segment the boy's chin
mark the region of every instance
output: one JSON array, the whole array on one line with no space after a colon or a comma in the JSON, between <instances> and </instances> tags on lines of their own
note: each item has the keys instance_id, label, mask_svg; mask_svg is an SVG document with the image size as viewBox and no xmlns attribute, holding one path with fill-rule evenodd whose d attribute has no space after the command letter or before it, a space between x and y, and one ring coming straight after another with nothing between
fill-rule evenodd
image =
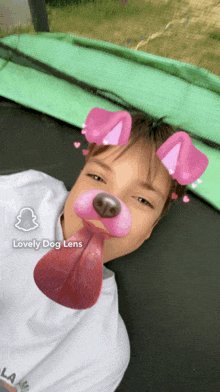
<instances>
[{"instance_id":1,"label":"boy's chin","mask_svg":"<svg viewBox=\"0 0 220 392\"><path fill-rule=\"evenodd\" d=\"M112 245L113 244L109 244L110 241L113 241L113 239L109 239L111 240L105 240L108 241L108 244L107 245L104 241L103 258L103 264L109 263L108 262L119 258L124 256L129 253L124 252L123 254L121 251L121 249L117 251L116 246L116 244ZM112 252L111 248L114 248L114 252Z\"/></svg>"}]
</instances>

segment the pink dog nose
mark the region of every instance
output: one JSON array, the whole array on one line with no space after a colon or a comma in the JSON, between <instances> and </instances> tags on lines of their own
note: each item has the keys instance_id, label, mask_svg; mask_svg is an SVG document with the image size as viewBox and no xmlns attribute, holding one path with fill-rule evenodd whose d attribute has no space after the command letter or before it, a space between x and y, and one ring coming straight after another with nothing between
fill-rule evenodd
<instances>
[{"instance_id":1,"label":"pink dog nose","mask_svg":"<svg viewBox=\"0 0 220 392\"><path fill-rule=\"evenodd\" d=\"M102 191L103 190L90 190L92 191L87 191L80 195L75 201L74 210L77 215L84 219L89 219L100 220L107 230L113 235L117 237L122 237L126 235L129 231L131 227L132 219L130 212L124 203L119 199L117 197Z\"/></svg>"}]
</instances>

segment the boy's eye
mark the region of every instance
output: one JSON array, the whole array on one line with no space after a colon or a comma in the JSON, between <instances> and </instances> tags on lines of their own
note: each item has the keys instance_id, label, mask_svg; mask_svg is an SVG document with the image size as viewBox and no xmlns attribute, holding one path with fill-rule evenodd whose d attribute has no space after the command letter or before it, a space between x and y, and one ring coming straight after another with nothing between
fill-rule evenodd
<instances>
[{"instance_id":1,"label":"boy's eye","mask_svg":"<svg viewBox=\"0 0 220 392\"><path fill-rule=\"evenodd\" d=\"M140 197L136 198L139 199L140 199L144 201L145 202L141 204L143 204L147 207L149 206L153 209L154 207L146 200ZM87 176L92 177L96 177L100 179L101 179L102 182L104 182L102 178L94 174L87 174ZM146 203L148 204L145 204Z\"/></svg>"},{"instance_id":2,"label":"boy's eye","mask_svg":"<svg viewBox=\"0 0 220 392\"><path fill-rule=\"evenodd\" d=\"M98 177L99 178L103 181L101 178L101 177L98 176L94 174L87 174L87 176L94 177Z\"/></svg>"},{"instance_id":3,"label":"boy's eye","mask_svg":"<svg viewBox=\"0 0 220 392\"><path fill-rule=\"evenodd\" d=\"M147 206L151 206L149 207L154 208L147 200L140 197L136 198L139 199L140 199L144 201L144 203L148 203L143 205Z\"/></svg>"}]
</instances>

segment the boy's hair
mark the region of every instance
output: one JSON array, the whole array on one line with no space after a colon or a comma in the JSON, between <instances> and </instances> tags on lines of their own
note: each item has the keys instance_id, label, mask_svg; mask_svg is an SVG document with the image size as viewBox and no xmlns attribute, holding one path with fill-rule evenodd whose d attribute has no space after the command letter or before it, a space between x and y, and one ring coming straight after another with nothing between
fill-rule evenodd
<instances>
[{"instance_id":1,"label":"boy's hair","mask_svg":"<svg viewBox=\"0 0 220 392\"><path fill-rule=\"evenodd\" d=\"M151 154L150 155L148 176L147 180L151 182L153 180L149 180L149 173L151 172L152 152L152 146L154 146L154 155L158 158L155 160L159 163L162 161L157 157L156 152L160 147L171 135L175 133L174 127L164 122L155 129L157 130L151 129L150 122L143 113L136 112L131 114L132 120L132 124L130 136L128 143L123 152L116 157L114 161L124 154L136 141L141 140L145 141L150 147ZM155 222L156 223L164 216L166 215L169 210L175 199L171 199L172 192L177 193L178 197L182 197L185 191L186 185L181 185L174 179L169 174L170 180L170 188L169 193L162 211L159 217ZM107 150L111 146L96 145L96 143L88 143L88 149L89 153L86 155L85 160L84 167L92 156L95 156ZM156 175L156 169L155 172Z\"/></svg>"}]
</instances>

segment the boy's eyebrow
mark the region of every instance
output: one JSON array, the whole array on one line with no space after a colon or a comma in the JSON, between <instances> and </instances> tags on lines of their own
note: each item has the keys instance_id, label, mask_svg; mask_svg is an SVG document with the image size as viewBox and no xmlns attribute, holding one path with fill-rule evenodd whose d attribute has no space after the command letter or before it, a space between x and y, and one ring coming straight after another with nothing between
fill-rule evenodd
<instances>
[{"instance_id":1,"label":"boy's eyebrow","mask_svg":"<svg viewBox=\"0 0 220 392\"><path fill-rule=\"evenodd\" d=\"M90 158L88 163L91 162L97 163L99 165L105 169L112 172L113 171L108 165L101 161L95 158Z\"/></svg>"},{"instance_id":2,"label":"boy's eyebrow","mask_svg":"<svg viewBox=\"0 0 220 392\"><path fill-rule=\"evenodd\" d=\"M156 189L150 184L146 182L138 181L139 185L143 188L150 190L156 193L164 200L166 199L162 192L158 189ZM95 158L90 158L89 162L93 162L99 165L103 168L111 172L113 171L112 168L103 162Z\"/></svg>"}]
</instances>

